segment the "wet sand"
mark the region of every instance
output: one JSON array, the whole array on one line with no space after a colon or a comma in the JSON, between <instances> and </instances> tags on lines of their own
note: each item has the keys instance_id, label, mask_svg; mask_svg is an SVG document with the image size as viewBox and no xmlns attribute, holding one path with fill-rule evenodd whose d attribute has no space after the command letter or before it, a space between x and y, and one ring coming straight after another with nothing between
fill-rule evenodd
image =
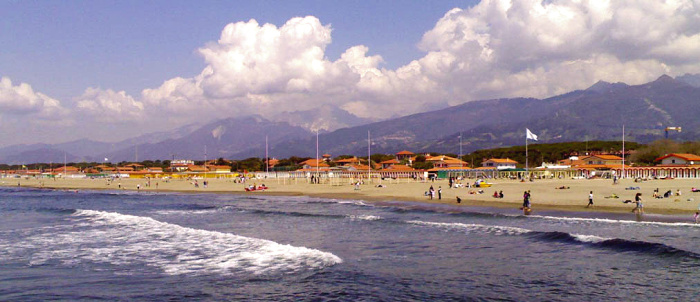
<instances>
[{"instance_id":1,"label":"wet sand","mask_svg":"<svg viewBox=\"0 0 700 302\"><path fill-rule=\"evenodd\" d=\"M303 180L252 179L243 184L226 179L206 179L209 183L208 188L203 187L202 180L198 180L199 185L197 189L191 180L173 180L167 181L151 179L151 186L147 186L147 179L116 179L111 182L104 179L32 179L0 178L0 185L59 189L94 190L136 190L139 184L141 191L216 193L280 195L295 196L308 196L339 199L362 200L373 202L391 202L398 201L443 204L467 207L509 208L516 209L522 205L523 192L530 189L532 196L532 208L537 211L628 213L634 208L634 203L623 203L624 200L634 200L634 195L640 191L642 195L645 213L684 216L690 216L697 211L700 204L700 193L691 193L691 187L700 188L700 180L694 179L653 180L636 182L630 179L622 179L619 184L613 184L612 180L602 179L583 180L561 179L536 180L532 182L520 182L515 180L499 179L491 180L493 187L483 188L484 194L469 194L476 191L480 188L448 188L448 180L440 180L433 182L419 182L411 180L377 180L361 185L358 191L347 179L333 184L310 184ZM438 193L433 200L424 195L431 185L437 190L442 187L442 198L438 200ZM263 183L270 189L263 191L245 192L244 188L250 185ZM652 199L653 191L658 188L661 195L670 189L675 195L669 198ZM594 192L594 207L587 208L589 190ZM503 191L504 198L493 198L494 191ZM462 201L459 205L455 199L458 195ZM677 189L681 190L681 196L675 196ZM620 198L605 198L615 194ZM385 187L376 187L380 183Z\"/></svg>"}]
</instances>

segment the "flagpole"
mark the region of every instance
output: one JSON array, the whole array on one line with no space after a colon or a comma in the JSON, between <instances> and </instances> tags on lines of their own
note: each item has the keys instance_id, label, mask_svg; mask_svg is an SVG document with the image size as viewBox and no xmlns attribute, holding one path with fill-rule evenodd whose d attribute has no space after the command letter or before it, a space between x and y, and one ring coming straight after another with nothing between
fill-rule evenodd
<instances>
[{"instance_id":1,"label":"flagpole","mask_svg":"<svg viewBox=\"0 0 700 302\"><path fill-rule=\"evenodd\" d=\"M622 137L622 166L621 168L622 174L620 178L623 178L625 174L624 168L625 156L625 126L623 123L622 132L623 130Z\"/></svg>"},{"instance_id":2,"label":"flagpole","mask_svg":"<svg viewBox=\"0 0 700 302\"><path fill-rule=\"evenodd\" d=\"M368 130L368 183L370 183L371 179L371 143L370 134L370 130Z\"/></svg>"},{"instance_id":3,"label":"flagpole","mask_svg":"<svg viewBox=\"0 0 700 302\"><path fill-rule=\"evenodd\" d=\"M526 177L529 178L528 159L528 140L527 129L526 132L526 167L525 169L526 173Z\"/></svg>"},{"instance_id":4,"label":"flagpole","mask_svg":"<svg viewBox=\"0 0 700 302\"><path fill-rule=\"evenodd\" d=\"M265 139L265 144L266 148L265 151L265 155L266 173L266 177L269 176L269 164L268 147L268 137L266 134Z\"/></svg>"},{"instance_id":5,"label":"flagpole","mask_svg":"<svg viewBox=\"0 0 700 302\"><path fill-rule=\"evenodd\" d=\"M318 181L319 173L319 132L317 129L316 142L316 173L317 171L316 177L316 181Z\"/></svg>"}]
</instances>

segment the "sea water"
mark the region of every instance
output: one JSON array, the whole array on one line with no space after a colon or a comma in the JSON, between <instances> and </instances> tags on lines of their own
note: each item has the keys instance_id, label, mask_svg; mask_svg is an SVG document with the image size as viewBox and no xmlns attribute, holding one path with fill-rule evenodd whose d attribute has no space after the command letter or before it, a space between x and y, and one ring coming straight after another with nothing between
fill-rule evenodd
<instances>
[{"instance_id":1,"label":"sea water","mask_svg":"<svg viewBox=\"0 0 700 302\"><path fill-rule=\"evenodd\" d=\"M637 221L633 214L603 217L539 214L522 217L516 209L495 210L399 202L372 204L360 201L278 196L126 192L122 191L68 191L0 187L0 301L91 300L190 301L250 300L255 301L438 301L466 300L529 301L696 301L700 292L700 227L689 222Z\"/></svg>"}]
</instances>

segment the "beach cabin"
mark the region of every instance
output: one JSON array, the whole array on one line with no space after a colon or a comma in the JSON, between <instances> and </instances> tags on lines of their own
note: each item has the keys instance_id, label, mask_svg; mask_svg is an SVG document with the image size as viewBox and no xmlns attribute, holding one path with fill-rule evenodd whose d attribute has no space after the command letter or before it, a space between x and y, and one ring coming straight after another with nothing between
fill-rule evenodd
<instances>
[{"instance_id":1,"label":"beach cabin","mask_svg":"<svg viewBox=\"0 0 700 302\"><path fill-rule=\"evenodd\" d=\"M658 158L654 161L661 161L660 165L667 166L675 166L700 165L700 156L692 154L672 153Z\"/></svg>"},{"instance_id":2,"label":"beach cabin","mask_svg":"<svg viewBox=\"0 0 700 302\"><path fill-rule=\"evenodd\" d=\"M489 168L495 168L499 170L508 169L515 169L518 162L507 158L505 159L496 158L492 158L482 162L482 167Z\"/></svg>"}]
</instances>

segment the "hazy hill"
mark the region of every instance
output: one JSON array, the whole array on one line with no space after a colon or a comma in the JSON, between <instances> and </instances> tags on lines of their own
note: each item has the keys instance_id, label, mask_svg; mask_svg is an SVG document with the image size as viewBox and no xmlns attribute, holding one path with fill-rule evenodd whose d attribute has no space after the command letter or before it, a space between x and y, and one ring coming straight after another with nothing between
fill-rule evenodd
<instances>
[{"instance_id":1,"label":"hazy hill","mask_svg":"<svg viewBox=\"0 0 700 302\"><path fill-rule=\"evenodd\" d=\"M210 159L222 157L227 158L232 154L255 148L263 152L255 155L257 157L264 157L265 138L267 134L269 145L277 144L285 140L302 138L312 134L298 126L292 126L287 123L270 121L259 116L247 116L249 117L223 119L205 125L185 136L177 139L170 139L156 143L142 144L104 155L112 161L133 161L137 160L173 159L195 159L200 160L205 158Z\"/></svg>"},{"instance_id":2,"label":"hazy hill","mask_svg":"<svg viewBox=\"0 0 700 302\"><path fill-rule=\"evenodd\" d=\"M323 105L313 109L304 111L285 112L278 114L272 118L273 121L282 122L286 122L294 126L298 126L315 133L317 131L323 133L333 131L338 129L357 126L373 122L373 120L358 117L344 110L334 106L328 105Z\"/></svg>"},{"instance_id":3,"label":"hazy hill","mask_svg":"<svg viewBox=\"0 0 700 302\"><path fill-rule=\"evenodd\" d=\"M626 140L644 143L663 138L663 128L667 126L683 126L683 133L672 133L673 139L694 140L700 138L700 119L696 118L700 89L686 83L667 76L662 76L656 80L647 84L631 86L621 83L612 83L599 82L588 89L576 91L546 99L528 99L522 98L476 101L435 111L422 113L356 127L341 129L319 136L320 152L334 155L347 154L363 155L367 153L367 136L370 131L373 153L394 153L406 148L415 152L428 151L459 153L459 136L461 131L463 152L481 149L525 144L524 132L527 127L538 135L541 142L554 142L596 140L621 140L624 123ZM315 156L315 137L288 142L272 148L270 154L281 158L293 155ZM239 158L259 153L259 149L233 155Z\"/></svg>"},{"instance_id":4,"label":"hazy hill","mask_svg":"<svg viewBox=\"0 0 700 302\"><path fill-rule=\"evenodd\" d=\"M404 149L415 152L432 151L458 154L461 138L463 154L476 150L525 144L524 129L529 128L545 143L593 140L622 140L622 125L625 125L625 140L646 143L662 138L666 126L683 126L683 133L671 133L671 138L678 140L700 140L700 121L696 107L700 102L700 88L692 85L694 80L700 80L699 75L685 75L676 79L664 75L652 82L641 85L629 85L622 83L597 82L588 89L575 91L545 99L518 98L475 101L439 110L427 112L351 127L342 128L319 135L319 152L335 155L348 154L367 155L368 132L371 134L372 153L394 153ZM265 153L265 136L268 135L270 157L285 158L291 156L316 156L316 137L311 129L332 129L364 121L333 106L321 106L313 110L279 114L274 122L258 116L223 119L203 126L189 125L171 131L144 135L117 143L105 143L83 140L54 145L19 145L0 148L0 163L48 162L64 152L75 156L75 160L100 161L107 156L111 161L157 159L185 158L199 159L208 158L232 158L263 157Z\"/></svg>"}]
</instances>

